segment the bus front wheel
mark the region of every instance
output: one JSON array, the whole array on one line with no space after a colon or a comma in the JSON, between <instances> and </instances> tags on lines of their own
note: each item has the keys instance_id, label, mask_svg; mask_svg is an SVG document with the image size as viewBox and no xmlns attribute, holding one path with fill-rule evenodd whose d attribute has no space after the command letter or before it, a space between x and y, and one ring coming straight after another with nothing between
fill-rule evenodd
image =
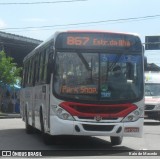
<instances>
[{"instance_id":1,"label":"bus front wheel","mask_svg":"<svg viewBox=\"0 0 160 159\"><path fill-rule=\"evenodd\" d=\"M119 137L115 136L111 136L110 138L112 146L113 145L120 145L122 143L123 137L121 136L122 137L117 136Z\"/></svg>"}]
</instances>

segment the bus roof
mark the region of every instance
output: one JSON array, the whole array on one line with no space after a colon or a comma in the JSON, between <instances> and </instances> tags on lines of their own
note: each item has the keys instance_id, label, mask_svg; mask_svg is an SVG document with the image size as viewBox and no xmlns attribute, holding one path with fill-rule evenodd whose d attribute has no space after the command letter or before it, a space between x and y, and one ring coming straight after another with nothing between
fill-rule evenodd
<instances>
[{"instance_id":1,"label":"bus roof","mask_svg":"<svg viewBox=\"0 0 160 159\"><path fill-rule=\"evenodd\" d=\"M156 72L150 71L149 72L145 72L145 83L160 83L160 72Z\"/></svg>"},{"instance_id":2,"label":"bus roof","mask_svg":"<svg viewBox=\"0 0 160 159\"><path fill-rule=\"evenodd\" d=\"M68 33L66 32L71 33L69 32L78 33L105 33L118 34L131 35L140 37L139 36L137 33L121 32L117 32L102 30L70 30L65 32ZM63 31L62 33L64 33ZM60 33L61 33L61 32L60 31Z\"/></svg>"},{"instance_id":3,"label":"bus roof","mask_svg":"<svg viewBox=\"0 0 160 159\"><path fill-rule=\"evenodd\" d=\"M62 34L66 34L69 33L67 34L74 33L72 34L76 33L79 34L77 33L88 34L86 33L91 34L106 34L104 33L109 34L120 35L138 37L136 38L140 39L138 35L133 33L116 32L105 31L102 31L98 30L100 31L88 30L90 31L86 30L71 30L69 31L55 32L55 34L54 34L45 41L43 42L33 50L24 58L23 62L25 61L35 54L35 52L39 50L41 48L45 47L47 44L52 43L53 43L54 46L55 44L55 42L58 36Z\"/></svg>"}]
</instances>

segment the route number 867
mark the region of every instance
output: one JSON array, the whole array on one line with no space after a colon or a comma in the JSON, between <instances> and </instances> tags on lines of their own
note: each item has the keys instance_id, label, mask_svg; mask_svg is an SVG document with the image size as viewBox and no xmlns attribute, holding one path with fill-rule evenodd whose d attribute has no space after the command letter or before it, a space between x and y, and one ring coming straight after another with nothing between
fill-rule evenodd
<instances>
[{"instance_id":1,"label":"route number 867","mask_svg":"<svg viewBox=\"0 0 160 159\"><path fill-rule=\"evenodd\" d=\"M67 37L67 45L73 45L80 46L84 46L89 42L90 38L88 37L74 37L71 36Z\"/></svg>"}]
</instances>

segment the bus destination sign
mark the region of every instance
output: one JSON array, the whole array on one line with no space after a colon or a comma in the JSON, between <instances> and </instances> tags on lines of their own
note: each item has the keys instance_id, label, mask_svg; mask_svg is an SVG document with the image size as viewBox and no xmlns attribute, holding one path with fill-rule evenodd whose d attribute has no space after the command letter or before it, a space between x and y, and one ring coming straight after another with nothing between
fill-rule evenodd
<instances>
[{"instance_id":1,"label":"bus destination sign","mask_svg":"<svg viewBox=\"0 0 160 159\"><path fill-rule=\"evenodd\" d=\"M69 33L61 33L58 37L56 41L56 44L57 48L68 49L117 49L132 48L133 50L132 46L136 44L136 42L138 39L137 37L133 37L132 35L125 34L121 34L103 33L73 33L67 32Z\"/></svg>"},{"instance_id":2,"label":"bus destination sign","mask_svg":"<svg viewBox=\"0 0 160 159\"><path fill-rule=\"evenodd\" d=\"M68 36L66 40L66 45L73 46L86 46L90 45L95 46L110 46L125 47L130 47L131 45L130 41L118 39L107 39L96 37L98 38L94 38L87 36L82 37L80 36Z\"/></svg>"}]
</instances>

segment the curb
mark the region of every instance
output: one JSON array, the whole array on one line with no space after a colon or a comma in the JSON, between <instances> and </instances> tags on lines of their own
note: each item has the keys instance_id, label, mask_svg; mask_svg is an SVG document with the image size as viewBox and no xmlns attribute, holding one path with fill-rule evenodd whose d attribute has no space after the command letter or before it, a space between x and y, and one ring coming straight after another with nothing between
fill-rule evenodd
<instances>
[{"instance_id":1,"label":"curb","mask_svg":"<svg viewBox=\"0 0 160 159\"><path fill-rule=\"evenodd\" d=\"M0 119L9 118L21 118L20 114L9 114L3 113L1 114L0 115Z\"/></svg>"}]
</instances>

